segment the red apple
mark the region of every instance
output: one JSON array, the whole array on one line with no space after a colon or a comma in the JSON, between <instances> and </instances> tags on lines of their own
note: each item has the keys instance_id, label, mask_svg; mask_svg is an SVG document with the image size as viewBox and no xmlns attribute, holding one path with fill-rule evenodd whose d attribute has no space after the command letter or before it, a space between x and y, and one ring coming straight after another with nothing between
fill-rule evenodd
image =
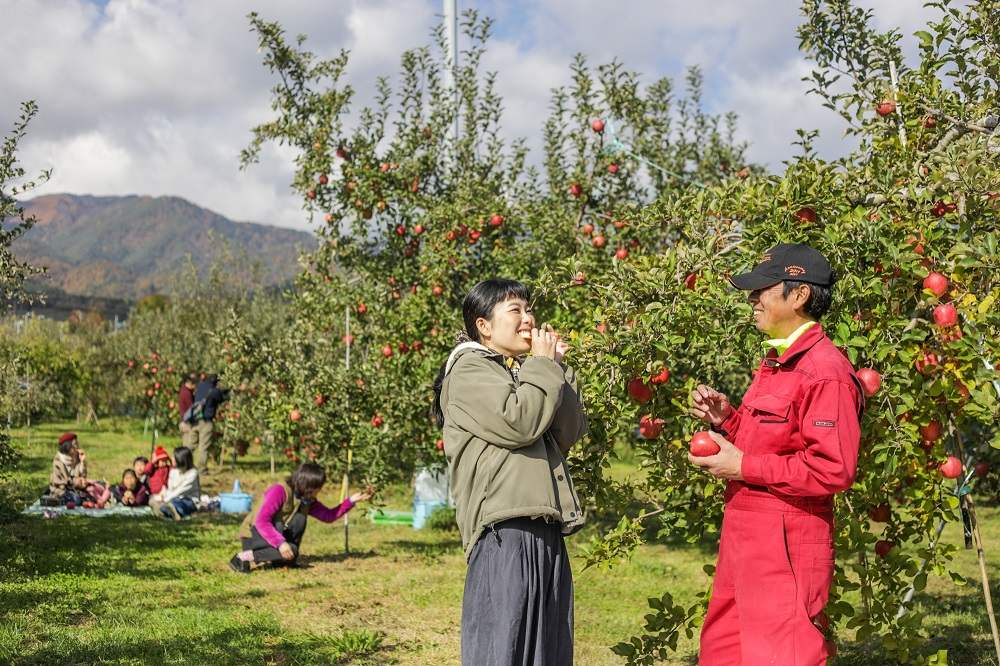
<instances>
[{"instance_id":1,"label":"red apple","mask_svg":"<svg viewBox=\"0 0 1000 666\"><path fill-rule=\"evenodd\" d=\"M921 435L925 440L932 441L936 441L941 437L942 431L942 427L940 422L936 420L932 420L927 424L919 427L919 431Z\"/></svg>"},{"instance_id":2,"label":"red apple","mask_svg":"<svg viewBox=\"0 0 1000 666\"><path fill-rule=\"evenodd\" d=\"M963 467L960 459L954 456L949 456L944 463L939 464L939 469L943 477L950 479L956 478L961 475Z\"/></svg>"},{"instance_id":3,"label":"red apple","mask_svg":"<svg viewBox=\"0 0 1000 666\"><path fill-rule=\"evenodd\" d=\"M883 523L888 522L891 516L890 508L888 504L884 503L877 506L874 506L869 509L869 515L872 521Z\"/></svg>"},{"instance_id":4,"label":"red apple","mask_svg":"<svg viewBox=\"0 0 1000 666\"><path fill-rule=\"evenodd\" d=\"M627 391L630 397L639 402L646 403L653 397L653 389L640 377L635 377L628 382L627 387Z\"/></svg>"},{"instance_id":5,"label":"red apple","mask_svg":"<svg viewBox=\"0 0 1000 666\"><path fill-rule=\"evenodd\" d=\"M161 386L162 385L158 382L157 382L155 383L154 384L154 390L159 390Z\"/></svg>"},{"instance_id":6,"label":"red apple","mask_svg":"<svg viewBox=\"0 0 1000 666\"><path fill-rule=\"evenodd\" d=\"M424 348L424 343L420 341L415 341L417 342L414 342L412 347L413 351L418 352L422 351Z\"/></svg>"},{"instance_id":7,"label":"red apple","mask_svg":"<svg viewBox=\"0 0 1000 666\"><path fill-rule=\"evenodd\" d=\"M398 225L396 228L396 233L401 236L405 235L406 231L406 229L405 225Z\"/></svg>"},{"instance_id":8,"label":"red apple","mask_svg":"<svg viewBox=\"0 0 1000 666\"><path fill-rule=\"evenodd\" d=\"M865 397L873 397L880 390L882 382L881 375L875 370L871 368L861 368L856 374L860 384L861 384Z\"/></svg>"},{"instance_id":9,"label":"red apple","mask_svg":"<svg viewBox=\"0 0 1000 666\"><path fill-rule=\"evenodd\" d=\"M357 307L357 311L360 315L365 313L367 309L366 305L362 301Z\"/></svg>"},{"instance_id":10,"label":"red apple","mask_svg":"<svg viewBox=\"0 0 1000 666\"><path fill-rule=\"evenodd\" d=\"M629 252L626 248L622 248L617 251L615 255L617 259L622 260L627 259Z\"/></svg>"},{"instance_id":11,"label":"red apple","mask_svg":"<svg viewBox=\"0 0 1000 666\"><path fill-rule=\"evenodd\" d=\"M261 440L259 437L255 437L252 442L256 445L260 445L261 444Z\"/></svg>"},{"instance_id":12,"label":"red apple","mask_svg":"<svg viewBox=\"0 0 1000 666\"><path fill-rule=\"evenodd\" d=\"M571 194L578 197L583 194L583 189L581 185L577 183L573 183L570 188Z\"/></svg>"},{"instance_id":13,"label":"red apple","mask_svg":"<svg viewBox=\"0 0 1000 666\"><path fill-rule=\"evenodd\" d=\"M600 248L604 246L606 242L605 236L599 234L592 239L592 245L597 248Z\"/></svg>"},{"instance_id":14,"label":"red apple","mask_svg":"<svg viewBox=\"0 0 1000 666\"><path fill-rule=\"evenodd\" d=\"M172 410L175 406L175 403L172 401L168 403L168 408Z\"/></svg>"},{"instance_id":15,"label":"red apple","mask_svg":"<svg viewBox=\"0 0 1000 666\"><path fill-rule=\"evenodd\" d=\"M607 168L608 172L612 174L616 174L617 173L619 169L619 165L616 163L610 163Z\"/></svg>"},{"instance_id":16,"label":"red apple","mask_svg":"<svg viewBox=\"0 0 1000 666\"><path fill-rule=\"evenodd\" d=\"M834 658L837 654L837 646L836 642L832 639L824 639L824 647L827 654L827 658Z\"/></svg>"},{"instance_id":17,"label":"red apple","mask_svg":"<svg viewBox=\"0 0 1000 666\"><path fill-rule=\"evenodd\" d=\"M328 178L327 174L323 173L318 178L318 182L323 185L327 184L328 182Z\"/></svg>"},{"instance_id":18,"label":"red apple","mask_svg":"<svg viewBox=\"0 0 1000 666\"><path fill-rule=\"evenodd\" d=\"M936 324L943 327L948 327L956 325L958 321L958 315L957 310L954 305L947 303L936 307L933 312L933 317Z\"/></svg>"},{"instance_id":19,"label":"red apple","mask_svg":"<svg viewBox=\"0 0 1000 666\"><path fill-rule=\"evenodd\" d=\"M296 409L291 409L289 417L291 421L296 422L298 421L303 417L300 411Z\"/></svg>"},{"instance_id":20,"label":"red apple","mask_svg":"<svg viewBox=\"0 0 1000 666\"><path fill-rule=\"evenodd\" d=\"M342 339L345 345L349 345L353 343L355 335L351 335L349 336L345 335Z\"/></svg>"},{"instance_id":21,"label":"red apple","mask_svg":"<svg viewBox=\"0 0 1000 666\"><path fill-rule=\"evenodd\" d=\"M893 113L896 109L896 105L894 101L886 99L881 101L876 107L876 111L881 117L885 117Z\"/></svg>"},{"instance_id":22,"label":"red apple","mask_svg":"<svg viewBox=\"0 0 1000 666\"><path fill-rule=\"evenodd\" d=\"M398 348L400 353L405 355L405 354L409 353L410 349L409 345L406 343L400 343Z\"/></svg>"},{"instance_id":23,"label":"red apple","mask_svg":"<svg viewBox=\"0 0 1000 666\"><path fill-rule=\"evenodd\" d=\"M306 194L309 199L315 199L316 197L316 191L313 189L309 189Z\"/></svg>"},{"instance_id":24,"label":"red apple","mask_svg":"<svg viewBox=\"0 0 1000 666\"><path fill-rule=\"evenodd\" d=\"M594 224L587 223L581 226L581 231L583 234L588 235L594 232Z\"/></svg>"},{"instance_id":25,"label":"red apple","mask_svg":"<svg viewBox=\"0 0 1000 666\"><path fill-rule=\"evenodd\" d=\"M949 285L948 279L940 273L932 272L923 280L923 289L932 291L939 298L947 292Z\"/></svg>"},{"instance_id":26,"label":"red apple","mask_svg":"<svg viewBox=\"0 0 1000 666\"><path fill-rule=\"evenodd\" d=\"M382 348L382 352L383 356L387 358L393 356L393 351L390 345L384 345Z\"/></svg>"},{"instance_id":27,"label":"red apple","mask_svg":"<svg viewBox=\"0 0 1000 666\"><path fill-rule=\"evenodd\" d=\"M133 361L128 361L128 366L129 368L133 368L135 366L135 362Z\"/></svg>"},{"instance_id":28,"label":"red apple","mask_svg":"<svg viewBox=\"0 0 1000 666\"><path fill-rule=\"evenodd\" d=\"M594 132L599 133L603 132L605 125L602 119L597 119L592 122L591 127Z\"/></svg>"},{"instance_id":29,"label":"red apple","mask_svg":"<svg viewBox=\"0 0 1000 666\"><path fill-rule=\"evenodd\" d=\"M432 291L433 295L438 296L442 295L444 291L442 286L438 285L437 285L432 288Z\"/></svg>"},{"instance_id":30,"label":"red apple","mask_svg":"<svg viewBox=\"0 0 1000 666\"><path fill-rule=\"evenodd\" d=\"M692 437L689 444L691 454L696 457L706 457L713 456L719 453L721 449L719 445L715 442L707 431L701 431L695 433Z\"/></svg>"},{"instance_id":31,"label":"red apple","mask_svg":"<svg viewBox=\"0 0 1000 666\"><path fill-rule=\"evenodd\" d=\"M652 384L656 385L660 385L664 384L668 381L670 374L668 368L662 367L659 373L652 375L650 380Z\"/></svg>"},{"instance_id":32,"label":"red apple","mask_svg":"<svg viewBox=\"0 0 1000 666\"><path fill-rule=\"evenodd\" d=\"M155 392L151 389L150 389L146 392L148 397L153 397L154 393Z\"/></svg>"},{"instance_id":33,"label":"red apple","mask_svg":"<svg viewBox=\"0 0 1000 666\"><path fill-rule=\"evenodd\" d=\"M468 232L468 227L465 225L459 225L456 230L457 235L461 237L464 237Z\"/></svg>"},{"instance_id":34,"label":"red apple","mask_svg":"<svg viewBox=\"0 0 1000 666\"><path fill-rule=\"evenodd\" d=\"M918 357L915 361L915 366L921 374L930 375L939 369L939 360L936 354L929 352L925 352L922 357Z\"/></svg>"},{"instance_id":35,"label":"red apple","mask_svg":"<svg viewBox=\"0 0 1000 666\"><path fill-rule=\"evenodd\" d=\"M418 291L418 286L416 285L412 285L411 288L411 292L412 294L416 294Z\"/></svg>"},{"instance_id":36,"label":"red apple","mask_svg":"<svg viewBox=\"0 0 1000 666\"><path fill-rule=\"evenodd\" d=\"M494 227L500 227L503 222L503 216L499 214L496 214L491 217L490 224Z\"/></svg>"},{"instance_id":37,"label":"red apple","mask_svg":"<svg viewBox=\"0 0 1000 666\"><path fill-rule=\"evenodd\" d=\"M414 234L418 235L422 234L424 230L424 226L423 225L418 223L414 227L413 232L414 230Z\"/></svg>"},{"instance_id":38,"label":"red apple","mask_svg":"<svg viewBox=\"0 0 1000 666\"><path fill-rule=\"evenodd\" d=\"M646 415L640 419L639 428L641 436L647 439L654 439L658 437L662 430L663 422L659 419L651 419L650 415Z\"/></svg>"},{"instance_id":39,"label":"red apple","mask_svg":"<svg viewBox=\"0 0 1000 666\"><path fill-rule=\"evenodd\" d=\"M695 290L697 282L698 276L695 272L687 276L684 281L685 285L688 290Z\"/></svg>"},{"instance_id":40,"label":"red apple","mask_svg":"<svg viewBox=\"0 0 1000 666\"><path fill-rule=\"evenodd\" d=\"M975 464L973 470L973 475L978 478L982 478L988 475L990 468L990 464L985 461L980 461Z\"/></svg>"},{"instance_id":41,"label":"red apple","mask_svg":"<svg viewBox=\"0 0 1000 666\"><path fill-rule=\"evenodd\" d=\"M879 558L884 559L889 553L895 545L892 541L886 540L879 540L875 546L875 553Z\"/></svg>"},{"instance_id":42,"label":"red apple","mask_svg":"<svg viewBox=\"0 0 1000 666\"><path fill-rule=\"evenodd\" d=\"M371 423L372 427L377 428L382 426L384 422L380 416L376 416L372 418Z\"/></svg>"},{"instance_id":43,"label":"red apple","mask_svg":"<svg viewBox=\"0 0 1000 666\"><path fill-rule=\"evenodd\" d=\"M444 448L444 444L443 439L438 439L436 443L436 445L439 450L443 450Z\"/></svg>"},{"instance_id":44,"label":"red apple","mask_svg":"<svg viewBox=\"0 0 1000 666\"><path fill-rule=\"evenodd\" d=\"M810 223L814 223L816 220L816 213L814 209L810 207L804 207L797 210L793 215L793 219L797 224Z\"/></svg>"},{"instance_id":45,"label":"red apple","mask_svg":"<svg viewBox=\"0 0 1000 666\"><path fill-rule=\"evenodd\" d=\"M315 400L316 404L319 405L323 405L325 400L323 395L321 394L317 394Z\"/></svg>"}]
</instances>

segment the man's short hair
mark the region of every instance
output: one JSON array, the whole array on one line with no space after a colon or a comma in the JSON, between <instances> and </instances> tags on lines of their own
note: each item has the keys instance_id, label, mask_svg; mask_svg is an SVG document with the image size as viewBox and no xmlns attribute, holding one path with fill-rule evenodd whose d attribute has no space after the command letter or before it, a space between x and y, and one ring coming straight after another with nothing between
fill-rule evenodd
<instances>
[{"instance_id":1,"label":"man's short hair","mask_svg":"<svg viewBox=\"0 0 1000 666\"><path fill-rule=\"evenodd\" d=\"M797 281L785 280L782 282L783 288L783 298L787 298L790 293L795 289L804 284L810 286L810 296L803 307L804 313L810 317L818 321L826 314L830 307L832 302L832 288L829 286L824 286L802 281Z\"/></svg>"}]
</instances>

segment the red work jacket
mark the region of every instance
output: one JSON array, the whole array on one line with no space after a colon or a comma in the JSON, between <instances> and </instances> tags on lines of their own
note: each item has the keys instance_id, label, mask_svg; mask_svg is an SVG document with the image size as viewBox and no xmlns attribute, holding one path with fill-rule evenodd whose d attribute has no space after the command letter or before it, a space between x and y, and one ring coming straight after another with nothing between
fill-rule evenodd
<instances>
[{"instance_id":1,"label":"red work jacket","mask_svg":"<svg viewBox=\"0 0 1000 666\"><path fill-rule=\"evenodd\" d=\"M748 499L763 494L793 498L822 498L832 503L832 494L851 488L855 478L860 437L860 418L864 405L860 386L850 363L825 335L818 324L808 329L780 356L772 348L764 359L739 408L718 429L744 453L741 468L744 481L728 481L726 503L743 495Z\"/></svg>"}]
</instances>

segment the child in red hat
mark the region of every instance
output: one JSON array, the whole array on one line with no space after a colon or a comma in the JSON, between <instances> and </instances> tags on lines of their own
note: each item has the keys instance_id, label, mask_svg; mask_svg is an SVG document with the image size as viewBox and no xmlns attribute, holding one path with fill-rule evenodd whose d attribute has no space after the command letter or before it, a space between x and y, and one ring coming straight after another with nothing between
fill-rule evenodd
<instances>
[{"instance_id":1,"label":"child in red hat","mask_svg":"<svg viewBox=\"0 0 1000 666\"><path fill-rule=\"evenodd\" d=\"M170 456L162 446L157 446L153 454L151 461L146 464L145 468L145 472L148 478L148 484L149 492L152 496L159 493L166 487L172 465Z\"/></svg>"}]
</instances>

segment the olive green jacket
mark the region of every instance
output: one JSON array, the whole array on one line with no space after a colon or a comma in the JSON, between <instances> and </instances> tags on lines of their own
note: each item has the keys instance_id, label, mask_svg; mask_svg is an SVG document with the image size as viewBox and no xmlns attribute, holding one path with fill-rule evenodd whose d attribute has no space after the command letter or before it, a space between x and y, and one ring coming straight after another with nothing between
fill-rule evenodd
<instances>
[{"instance_id":1,"label":"olive green jacket","mask_svg":"<svg viewBox=\"0 0 1000 666\"><path fill-rule=\"evenodd\" d=\"M484 530L493 523L516 517L544 518L561 524L563 534L571 534L583 526L584 518L564 454L586 434L586 421L573 369L544 357L528 357L520 367L516 378L504 364L503 356L476 343L459 344L449 359L441 392L444 449L449 462L458 523L467 560Z\"/></svg>"}]
</instances>

